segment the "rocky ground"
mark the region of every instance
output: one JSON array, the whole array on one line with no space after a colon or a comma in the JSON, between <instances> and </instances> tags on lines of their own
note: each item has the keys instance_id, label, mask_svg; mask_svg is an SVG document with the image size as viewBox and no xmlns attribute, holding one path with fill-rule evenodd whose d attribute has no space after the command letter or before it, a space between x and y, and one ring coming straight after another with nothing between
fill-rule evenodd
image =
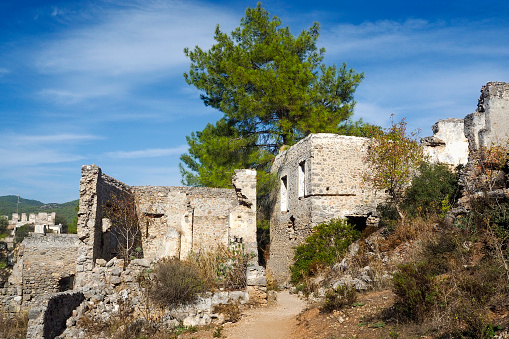
<instances>
[{"instance_id":1,"label":"rocky ground","mask_svg":"<svg viewBox=\"0 0 509 339\"><path fill-rule=\"evenodd\" d=\"M397 330L397 324L387 321L384 311L392 305L393 297L389 290L365 293L360 295L357 303L353 307L331 313L324 313L320 311L319 304L312 304L294 294L284 291L278 293L276 302L263 307L245 310L239 322L225 324L219 332L217 327L202 328L197 332L182 335L178 338L210 338L219 337L233 339L259 339L263 338L292 339L327 338L409 338L412 331L405 330L405 336L401 336L401 330ZM426 338L425 335L417 338Z\"/></svg>"},{"instance_id":2,"label":"rocky ground","mask_svg":"<svg viewBox=\"0 0 509 339\"><path fill-rule=\"evenodd\" d=\"M433 338L433 333L428 333L425 327L407 323L400 323L390 315L394 296L390 290L367 292L359 294L357 302L353 306L330 313L325 313L320 310L320 304L314 304L300 298L295 294L284 291L278 293L276 302L262 307L244 310L240 321L233 323L226 323L221 328L215 327L204 327L195 332L182 334L178 338L198 338L257 339L305 339L318 338L322 339L357 338L361 339L410 338ZM497 334L495 338L502 339L509 338L507 330Z\"/></svg>"}]
</instances>

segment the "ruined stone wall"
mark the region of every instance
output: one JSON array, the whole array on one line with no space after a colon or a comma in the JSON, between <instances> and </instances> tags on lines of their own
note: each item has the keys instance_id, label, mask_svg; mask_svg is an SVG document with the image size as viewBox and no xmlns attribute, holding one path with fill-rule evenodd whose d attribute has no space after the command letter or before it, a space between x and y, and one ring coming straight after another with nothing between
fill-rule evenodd
<instances>
[{"instance_id":1,"label":"ruined stone wall","mask_svg":"<svg viewBox=\"0 0 509 339\"><path fill-rule=\"evenodd\" d=\"M489 82L482 87L477 109L474 113L470 114L465 117L465 134L469 142L469 146L470 150L475 150L484 146L488 147L493 144L505 143L509 138L509 84L502 82Z\"/></svg>"},{"instance_id":2,"label":"ruined stone wall","mask_svg":"<svg viewBox=\"0 0 509 339\"><path fill-rule=\"evenodd\" d=\"M256 171L242 170L237 172L234 178L235 189L230 189L195 187L156 187L152 186L132 187L136 202L141 225L144 256L150 258L171 257L185 258L191 250L210 249L219 244L227 245L234 242L241 243L245 245L248 252L256 252Z\"/></svg>"},{"instance_id":3,"label":"ruined stone wall","mask_svg":"<svg viewBox=\"0 0 509 339\"><path fill-rule=\"evenodd\" d=\"M425 153L429 156L431 161L444 163L455 167L459 165L464 165L468 162L469 144L464 132L465 127L463 119L449 118L451 119L440 120L432 126L433 133L434 133L432 137L422 138Z\"/></svg>"},{"instance_id":4,"label":"ruined stone wall","mask_svg":"<svg viewBox=\"0 0 509 339\"><path fill-rule=\"evenodd\" d=\"M78 255L79 241L77 236L72 234L50 234L46 235L40 234L31 234L25 238L16 251L16 263L5 287L0 290L0 303L10 312L17 312L29 306L30 301L37 296L73 289L73 283L76 272L76 259Z\"/></svg>"},{"instance_id":5,"label":"ruined stone wall","mask_svg":"<svg viewBox=\"0 0 509 339\"><path fill-rule=\"evenodd\" d=\"M292 262L294 253L293 248L303 242L306 237L310 235L312 228L320 223L335 218L358 217L366 218L376 214L376 205L385 199L385 195L370 188L363 183L364 173L368 170L365 160L368 139L332 134L312 134L295 145L277 156L272 167L272 171L277 173L279 180L279 191L271 218L271 247L269 263L269 268L280 283L286 281L289 276L289 266Z\"/></svg>"},{"instance_id":6,"label":"ruined stone wall","mask_svg":"<svg viewBox=\"0 0 509 339\"><path fill-rule=\"evenodd\" d=\"M253 255L249 264L258 264L257 229L256 216L257 212L256 187L256 170L235 170L232 182L237 198L237 204L230 214L229 227L229 242L242 243L245 247L245 251Z\"/></svg>"},{"instance_id":7,"label":"ruined stone wall","mask_svg":"<svg viewBox=\"0 0 509 339\"><path fill-rule=\"evenodd\" d=\"M77 272L86 272L92 270L94 261L99 258L108 260L113 257L116 244L111 236L111 220L106 219L105 210L119 198L132 200L135 205L141 231L143 253L145 257L152 258L171 257L184 258L192 250L204 248L211 249L214 245L221 244L227 245L233 242L240 242L256 254L256 171L239 170L235 176L235 189L227 189L196 187L166 187L154 186L130 187L104 174L95 166L83 166L80 187L80 206L78 214L78 234L83 243L83 248L78 259Z\"/></svg>"},{"instance_id":8,"label":"ruined stone wall","mask_svg":"<svg viewBox=\"0 0 509 339\"><path fill-rule=\"evenodd\" d=\"M129 186L115 179L103 174L100 167L84 165L82 168L82 173L80 181L80 195L78 217L78 236L81 242L80 251L76 266L77 276L76 282L79 287L85 283L86 273L92 270L96 259L109 259L114 252L114 244L107 240L111 240L111 236L105 239L104 234L109 230L105 229L108 225L103 225L104 211L105 206L116 197L119 197L128 199L132 198Z\"/></svg>"},{"instance_id":9,"label":"ruined stone wall","mask_svg":"<svg viewBox=\"0 0 509 339\"><path fill-rule=\"evenodd\" d=\"M63 333L66 328L66 322L73 312L82 302L85 299L83 293L79 292L61 292L38 300L37 304L32 307L29 313L29 318L28 329L26 339L46 338L54 338Z\"/></svg>"},{"instance_id":10,"label":"ruined stone wall","mask_svg":"<svg viewBox=\"0 0 509 339\"><path fill-rule=\"evenodd\" d=\"M20 224L20 225L28 223L36 224L37 225L41 224L51 225L55 225L56 212L46 213L48 212L40 212L36 213L30 213L27 218L27 213L21 213L21 219L19 213L13 213L10 221L9 219L9 224Z\"/></svg>"}]
</instances>

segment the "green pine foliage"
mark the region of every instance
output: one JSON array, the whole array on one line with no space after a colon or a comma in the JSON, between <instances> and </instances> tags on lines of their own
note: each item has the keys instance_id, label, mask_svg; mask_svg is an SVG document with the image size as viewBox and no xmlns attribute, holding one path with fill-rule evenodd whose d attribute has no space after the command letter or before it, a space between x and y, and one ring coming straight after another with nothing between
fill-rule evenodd
<instances>
[{"instance_id":1,"label":"green pine foliage","mask_svg":"<svg viewBox=\"0 0 509 339\"><path fill-rule=\"evenodd\" d=\"M296 283L302 280L305 276L309 276L314 273L313 269L322 265L330 265L334 263L340 255L346 251L349 245L360 238L361 233L355 229L344 220L340 219L334 219L329 222L320 224L313 229L313 234L307 238L304 243L295 248L294 263L290 268L292 282Z\"/></svg>"},{"instance_id":2,"label":"green pine foliage","mask_svg":"<svg viewBox=\"0 0 509 339\"><path fill-rule=\"evenodd\" d=\"M352 123L349 119L352 115L354 106L353 93L363 77L344 64L340 67L324 65L325 49L315 46L319 35L319 24L315 23L295 37L277 16L271 17L260 3L254 8L248 8L238 28L229 34L223 33L217 25L214 37L215 43L208 51L196 46L193 50L186 48L184 52L191 62L189 72L184 74L187 83L202 91L201 98L205 105L218 109L225 115L217 123L207 125L203 131L193 133L187 139L190 147L188 153L181 156L181 171L184 184L198 186L228 187L234 168L255 168L261 171L270 168L270 161L283 145L292 145L310 133L324 132L362 134L366 131L362 122Z\"/></svg>"}]
</instances>

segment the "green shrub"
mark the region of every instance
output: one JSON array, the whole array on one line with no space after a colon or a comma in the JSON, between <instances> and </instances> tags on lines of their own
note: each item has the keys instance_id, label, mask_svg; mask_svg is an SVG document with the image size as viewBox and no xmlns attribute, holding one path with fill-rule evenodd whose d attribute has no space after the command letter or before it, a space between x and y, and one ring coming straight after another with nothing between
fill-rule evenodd
<instances>
[{"instance_id":1,"label":"green shrub","mask_svg":"<svg viewBox=\"0 0 509 339\"><path fill-rule=\"evenodd\" d=\"M152 285L150 287L150 296L155 302L162 306L173 307L193 302L195 301L199 293L204 291L204 283L195 267L186 262L175 259L166 259L157 263L154 268Z\"/></svg>"},{"instance_id":2,"label":"green shrub","mask_svg":"<svg viewBox=\"0 0 509 339\"><path fill-rule=\"evenodd\" d=\"M304 276L308 276L313 274L313 268L322 265L330 265L334 263L339 255L343 254L351 243L360 238L360 232L356 230L344 220L340 219L334 219L329 222L320 224L313 229L313 234L306 239L304 244L297 246L295 250L294 263L290 268L292 282L296 283L302 280Z\"/></svg>"},{"instance_id":3,"label":"green shrub","mask_svg":"<svg viewBox=\"0 0 509 339\"><path fill-rule=\"evenodd\" d=\"M434 277L431 273L431 265L427 262L414 262L400 265L397 272L393 275L393 291L395 295L395 308L399 313L407 318L418 322L422 322L435 303L438 292Z\"/></svg>"},{"instance_id":4,"label":"green shrub","mask_svg":"<svg viewBox=\"0 0 509 339\"><path fill-rule=\"evenodd\" d=\"M385 227L388 233L391 234L396 230L398 224L401 219L397 209L395 205L390 203L380 204L377 206L377 210L380 217L379 227Z\"/></svg>"},{"instance_id":5,"label":"green shrub","mask_svg":"<svg viewBox=\"0 0 509 339\"><path fill-rule=\"evenodd\" d=\"M433 164L423 162L419 169L419 175L413 179L410 187L406 190L404 199L402 206L406 213L412 216L418 215L423 216L437 215L441 213L444 208L446 209L455 202L458 197L458 175L450 171L447 165L439 163Z\"/></svg>"},{"instance_id":6,"label":"green shrub","mask_svg":"<svg viewBox=\"0 0 509 339\"><path fill-rule=\"evenodd\" d=\"M346 306L349 306L355 303L357 299L357 295L356 290L354 286L338 286L336 289L332 289L327 292L325 298L325 303L322 309L327 312L331 312L335 310L338 310Z\"/></svg>"},{"instance_id":7,"label":"green shrub","mask_svg":"<svg viewBox=\"0 0 509 339\"><path fill-rule=\"evenodd\" d=\"M20 227L17 227L15 230L15 242L17 243L21 243L26 236L28 236L29 232L33 232L34 231L33 226L28 225L24 225Z\"/></svg>"},{"instance_id":8,"label":"green shrub","mask_svg":"<svg viewBox=\"0 0 509 339\"><path fill-rule=\"evenodd\" d=\"M461 250L458 244L458 237L452 233L444 232L437 237L429 239L423 244L421 254L424 260L426 260L429 264L428 266L431 274L436 275L442 274L447 272L450 270L455 258L460 254Z\"/></svg>"}]
</instances>

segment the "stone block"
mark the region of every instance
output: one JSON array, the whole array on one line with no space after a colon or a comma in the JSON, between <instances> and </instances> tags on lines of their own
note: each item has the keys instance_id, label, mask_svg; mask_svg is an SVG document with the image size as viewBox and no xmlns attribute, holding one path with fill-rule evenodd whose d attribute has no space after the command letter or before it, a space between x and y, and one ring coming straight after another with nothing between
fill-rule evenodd
<instances>
[{"instance_id":1,"label":"stone block","mask_svg":"<svg viewBox=\"0 0 509 339\"><path fill-rule=\"evenodd\" d=\"M248 266L247 271L247 285L250 286L266 286L267 282L267 279L265 275L265 269L261 266Z\"/></svg>"},{"instance_id":2,"label":"stone block","mask_svg":"<svg viewBox=\"0 0 509 339\"><path fill-rule=\"evenodd\" d=\"M101 267L105 267L107 263L105 259L96 259L96 265L100 266Z\"/></svg>"}]
</instances>

